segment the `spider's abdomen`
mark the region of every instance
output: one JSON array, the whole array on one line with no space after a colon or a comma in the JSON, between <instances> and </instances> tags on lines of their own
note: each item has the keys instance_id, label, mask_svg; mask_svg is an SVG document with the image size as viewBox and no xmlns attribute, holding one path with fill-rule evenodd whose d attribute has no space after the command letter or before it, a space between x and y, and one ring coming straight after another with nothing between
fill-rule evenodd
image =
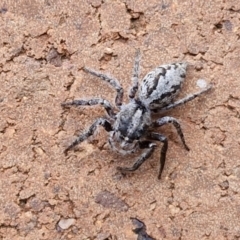
<instances>
[{"instance_id":1,"label":"spider's abdomen","mask_svg":"<svg viewBox=\"0 0 240 240\"><path fill-rule=\"evenodd\" d=\"M159 109L166 106L171 103L178 93L181 88L182 82L184 81L186 74L187 63L173 63L175 64L162 65L158 67L150 72L143 78L140 89L139 96L140 101L144 103L149 109L154 109L158 108Z\"/></svg>"}]
</instances>

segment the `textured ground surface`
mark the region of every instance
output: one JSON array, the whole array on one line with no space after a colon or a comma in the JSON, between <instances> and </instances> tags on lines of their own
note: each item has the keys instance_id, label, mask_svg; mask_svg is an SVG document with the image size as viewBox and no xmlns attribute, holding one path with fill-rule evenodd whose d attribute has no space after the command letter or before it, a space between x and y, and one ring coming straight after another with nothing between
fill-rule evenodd
<instances>
[{"instance_id":1,"label":"textured ground surface","mask_svg":"<svg viewBox=\"0 0 240 240\"><path fill-rule=\"evenodd\" d=\"M0 2L0 172L0 239L49 239L134 240L137 236L132 231L133 226L130 217L136 217L146 224L148 234L158 239L240 239L240 120L240 0L219 1L143 0L139 1L129 0L91 0L81 1L29 0ZM157 178L159 151L137 171L123 178L116 171L117 166L127 166L132 164L136 156L122 157L110 151L106 143L107 134L100 128L96 136L69 153L67 157L63 154L64 148L99 116L106 115L101 107L62 110L60 103L75 98L105 97L111 101L115 98L115 91L98 79L83 73L82 67L87 66L110 73L119 79L126 90L130 87L133 61L136 48L140 48L142 53L141 76L160 64L185 60L191 63L183 90L182 96L199 90L196 82L200 77L213 84L214 89L204 96L168 113L181 121L190 152L186 152L171 126L163 127L160 131L169 137L169 148L166 165L160 182Z\"/></svg>"}]
</instances>

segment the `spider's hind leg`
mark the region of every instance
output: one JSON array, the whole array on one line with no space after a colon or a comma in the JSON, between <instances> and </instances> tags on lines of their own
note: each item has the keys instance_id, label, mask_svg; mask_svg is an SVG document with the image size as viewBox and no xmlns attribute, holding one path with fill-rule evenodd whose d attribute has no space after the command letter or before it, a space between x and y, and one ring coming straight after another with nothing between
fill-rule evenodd
<instances>
[{"instance_id":1,"label":"spider's hind leg","mask_svg":"<svg viewBox=\"0 0 240 240\"><path fill-rule=\"evenodd\" d=\"M184 104L194 99L200 95L210 90L212 87L210 84L208 87L195 93L187 95L187 96L175 102L174 102L163 108L155 111L156 112L163 112L167 110L169 110Z\"/></svg>"}]
</instances>

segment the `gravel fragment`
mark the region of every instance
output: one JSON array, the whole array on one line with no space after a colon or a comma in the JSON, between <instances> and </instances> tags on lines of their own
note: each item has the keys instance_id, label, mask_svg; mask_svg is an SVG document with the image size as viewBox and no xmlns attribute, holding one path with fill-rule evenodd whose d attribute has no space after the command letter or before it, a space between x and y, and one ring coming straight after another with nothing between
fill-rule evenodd
<instances>
[{"instance_id":1,"label":"gravel fragment","mask_svg":"<svg viewBox=\"0 0 240 240\"><path fill-rule=\"evenodd\" d=\"M72 218L68 218L70 219L61 219L58 224L59 227L64 230L69 228L70 227L74 224L76 220Z\"/></svg>"},{"instance_id":2,"label":"gravel fragment","mask_svg":"<svg viewBox=\"0 0 240 240\"><path fill-rule=\"evenodd\" d=\"M197 80L197 86L202 89L206 88L208 84L207 84L206 80L202 79L198 79L200 80Z\"/></svg>"}]
</instances>

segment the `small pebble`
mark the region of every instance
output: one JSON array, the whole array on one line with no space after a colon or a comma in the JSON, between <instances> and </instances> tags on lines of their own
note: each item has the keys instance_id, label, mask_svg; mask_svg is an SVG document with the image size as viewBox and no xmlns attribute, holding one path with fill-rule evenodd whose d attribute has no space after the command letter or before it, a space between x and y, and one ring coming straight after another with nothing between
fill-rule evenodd
<instances>
[{"instance_id":1,"label":"small pebble","mask_svg":"<svg viewBox=\"0 0 240 240\"><path fill-rule=\"evenodd\" d=\"M108 54L112 54L113 52L113 50L112 49L107 47L107 48L104 49L104 53Z\"/></svg>"},{"instance_id":2,"label":"small pebble","mask_svg":"<svg viewBox=\"0 0 240 240\"><path fill-rule=\"evenodd\" d=\"M64 230L69 228L69 227L75 223L75 219L71 218L67 219L61 219L58 224L61 229L65 229Z\"/></svg>"},{"instance_id":3,"label":"small pebble","mask_svg":"<svg viewBox=\"0 0 240 240\"><path fill-rule=\"evenodd\" d=\"M201 79L197 80L197 85L198 87L203 89L207 87L207 83L204 79Z\"/></svg>"}]
</instances>

